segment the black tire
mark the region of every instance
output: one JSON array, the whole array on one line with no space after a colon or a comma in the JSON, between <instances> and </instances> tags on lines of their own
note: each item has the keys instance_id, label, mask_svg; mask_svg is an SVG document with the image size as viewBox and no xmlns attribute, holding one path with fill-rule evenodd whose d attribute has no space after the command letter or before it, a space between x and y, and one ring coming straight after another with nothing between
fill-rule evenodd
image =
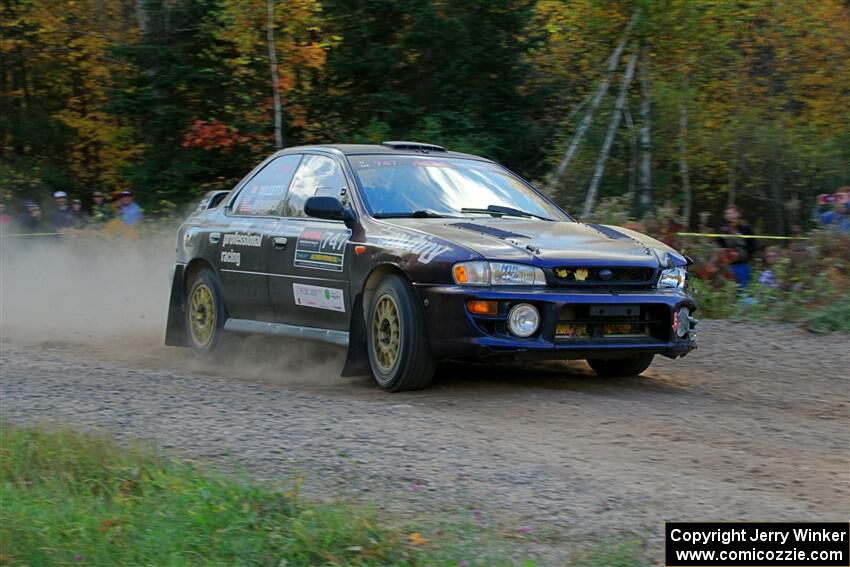
<instances>
[{"instance_id":1,"label":"black tire","mask_svg":"<svg viewBox=\"0 0 850 567\"><path fill-rule=\"evenodd\" d=\"M223 329L227 316L218 281L214 273L208 269L203 269L190 276L187 287L184 315L187 341L192 352L197 355L206 356L213 355L221 350L224 333ZM204 305L203 309L192 302L197 298ZM200 331L208 328L209 336ZM205 293L209 294L208 299L201 296ZM192 317L196 318L193 326Z\"/></svg>"},{"instance_id":2,"label":"black tire","mask_svg":"<svg viewBox=\"0 0 850 567\"><path fill-rule=\"evenodd\" d=\"M398 275L389 275L380 282L370 302L366 315L367 350L373 376L380 387L389 392L423 389L429 385L436 369L436 362L430 351L427 341L423 310L416 299L415 293L408 281ZM393 306L398 320L397 333L391 322Z\"/></svg>"},{"instance_id":3,"label":"black tire","mask_svg":"<svg viewBox=\"0 0 850 567\"><path fill-rule=\"evenodd\" d=\"M645 353L634 357L610 359L588 359L587 361L590 366L599 376L612 378L637 376L647 369L653 361L654 355Z\"/></svg>"}]
</instances>

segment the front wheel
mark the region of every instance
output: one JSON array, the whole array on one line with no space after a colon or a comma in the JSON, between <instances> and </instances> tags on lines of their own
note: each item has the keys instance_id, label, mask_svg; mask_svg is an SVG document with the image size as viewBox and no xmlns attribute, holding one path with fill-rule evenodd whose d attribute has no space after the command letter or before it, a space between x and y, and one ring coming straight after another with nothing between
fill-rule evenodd
<instances>
[{"instance_id":1,"label":"front wheel","mask_svg":"<svg viewBox=\"0 0 850 567\"><path fill-rule=\"evenodd\" d=\"M380 387L389 392L422 389L429 385L436 368L436 362L431 354L427 341L423 313L409 282L397 275L390 275L380 282L371 300L366 319L367 333L367 348L373 376Z\"/></svg>"},{"instance_id":2,"label":"front wheel","mask_svg":"<svg viewBox=\"0 0 850 567\"><path fill-rule=\"evenodd\" d=\"M223 328L226 317L224 305L216 276L209 269L204 269L193 275L188 283L188 292L186 298L185 318L186 334L190 347L194 354L205 355L211 354L219 350L222 342Z\"/></svg>"},{"instance_id":3,"label":"front wheel","mask_svg":"<svg viewBox=\"0 0 850 567\"><path fill-rule=\"evenodd\" d=\"M647 369L653 361L654 355L645 353L633 357L612 359L588 359L587 361L590 366L599 376L606 377L626 377L637 376Z\"/></svg>"}]
</instances>

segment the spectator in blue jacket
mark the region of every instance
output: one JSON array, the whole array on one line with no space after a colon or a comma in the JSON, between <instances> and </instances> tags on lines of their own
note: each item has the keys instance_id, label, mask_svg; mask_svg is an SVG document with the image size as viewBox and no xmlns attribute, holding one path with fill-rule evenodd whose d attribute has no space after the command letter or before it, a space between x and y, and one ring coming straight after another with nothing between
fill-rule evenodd
<instances>
[{"instance_id":1,"label":"spectator in blue jacket","mask_svg":"<svg viewBox=\"0 0 850 567\"><path fill-rule=\"evenodd\" d=\"M137 225L143 219L143 213L141 207L134 201L133 192L126 190L119 193L119 217L126 225L131 226Z\"/></svg>"},{"instance_id":2,"label":"spectator in blue jacket","mask_svg":"<svg viewBox=\"0 0 850 567\"><path fill-rule=\"evenodd\" d=\"M844 232L850 232L850 187L843 187L831 195L819 195L817 204L814 211L814 214L819 223L825 227L831 227ZM832 210L821 212L820 207L827 204L832 204Z\"/></svg>"},{"instance_id":3,"label":"spectator in blue jacket","mask_svg":"<svg viewBox=\"0 0 850 567\"><path fill-rule=\"evenodd\" d=\"M729 267L734 275L739 287L744 288L748 286L751 276L750 262L757 249L757 241L752 237L754 233L751 227L743 221L740 209L735 206L728 206L723 213L726 223L719 231L725 235L717 240L718 246L725 250L725 254L729 261Z\"/></svg>"}]
</instances>

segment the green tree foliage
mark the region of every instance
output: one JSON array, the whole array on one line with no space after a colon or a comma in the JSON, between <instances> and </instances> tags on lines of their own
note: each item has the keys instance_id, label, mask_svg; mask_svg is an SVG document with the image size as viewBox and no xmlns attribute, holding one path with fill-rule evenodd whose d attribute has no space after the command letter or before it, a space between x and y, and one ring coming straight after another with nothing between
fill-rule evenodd
<instances>
[{"instance_id":1,"label":"green tree foliage","mask_svg":"<svg viewBox=\"0 0 850 567\"><path fill-rule=\"evenodd\" d=\"M109 45L133 43L135 34L123 3L79 0L58 6L49 0L6 0L0 4L0 174L3 191L15 190L33 197L40 197L52 190L76 191L118 184L121 168L132 159L137 150L127 129L117 120L104 111L108 89L115 75L124 68L108 58Z\"/></svg>"},{"instance_id":2,"label":"green tree foliage","mask_svg":"<svg viewBox=\"0 0 850 567\"><path fill-rule=\"evenodd\" d=\"M545 113L543 90L529 88L534 67L524 57L539 38L528 30L534 4L526 0L497 0L489 2L444 1L438 2L368 0L354 4L337 0L324 2L327 29L339 42L329 52L322 94L319 98L320 111L341 128L345 139L374 142L389 138L422 139L463 151L473 151L510 162L514 166L534 171L544 155L540 150L545 144L547 130L541 118Z\"/></svg>"},{"instance_id":3,"label":"green tree foliage","mask_svg":"<svg viewBox=\"0 0 850 567\"><path fill-rule=\"evenodd\" d=\"M119 78L110 94L107 110L131 125L135 142L143 148L134 163L124 171L131 186L138 188L143 205L153 209L162 201L185 202L208 188L228 187L246 171L246 165L254 159L254 146L266 141L254 132L263 122L243 122L242 107L257 102L248 96L255 90L251 82L260 78L232 73L226 61L237 56L236 45L216 35L221 6L216 0L195 0L191 2L147 2L147 29L136 43L110 48L112 56L126 65L130 71Z\"/></svg>"},{"instance_id":4,"label":"green tree foliage","mask_svg":"<svg viewBox=\"0 0 850 567\"><path fill-rule=\"evenodd\" d=\"M807 221L814 196L850 183L850 41L850 7L844 0L737 0L574 0L411 1L274 0L274 32L284 145L329 142L379 142L386 139L417 139L492 157L533 179L547 179L582 120L588 100L606 74L606 63L635 11L641 14L610 84L619 85L629 55L643 49L638 72L651 89L652 191L655 206L667 200L684 205L683 172L688 171L693 227L700 213L711 213L716 223L726 203L738 203L758 230L783 232ZM20 200L61 188L75 193L132 188L151 213L164 204L189 202L209 188L229 187L275 147L266 0L79 0L58 4L51 0L1 0L0 13L0 189ZM634 184L641 90L636 79L629 88L624 119L610 148L598 197L623 197ZM612 88L597 109L578 152L553 192L572 211L583 203L618 93ZM623 206L635 210L634 193Z\"/></svg>"}]
</instances>

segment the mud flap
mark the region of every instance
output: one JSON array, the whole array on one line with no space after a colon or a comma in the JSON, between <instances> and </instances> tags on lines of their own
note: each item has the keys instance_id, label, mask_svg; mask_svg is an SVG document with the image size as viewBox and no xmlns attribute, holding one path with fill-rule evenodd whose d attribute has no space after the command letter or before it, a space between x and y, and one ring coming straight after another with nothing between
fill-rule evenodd
<instances>
[{"instance_id":1,"label":"mud flap","mask_svg":"<svg viewBox=\"0 0 850 567\"><path fill-rule=\"evenodd\" d=\"M183 297L183 276L184 266L179 264L174 267L166 324L165 337L165 344L171 346L188 346L185 328Z\"/></svg>"},{"instance_id":2,"label":"mud flap","mask_svg":"<svg viewBox=\"0 0 850 567\"><path fill-rule=\"evenodd\" d=\"M340 375L343 377L360 376L371 374L367 352L366 331L363 317L362 294L358 294L352 309L352 316L346 360Z\"/></svg>"}]
</instances>

